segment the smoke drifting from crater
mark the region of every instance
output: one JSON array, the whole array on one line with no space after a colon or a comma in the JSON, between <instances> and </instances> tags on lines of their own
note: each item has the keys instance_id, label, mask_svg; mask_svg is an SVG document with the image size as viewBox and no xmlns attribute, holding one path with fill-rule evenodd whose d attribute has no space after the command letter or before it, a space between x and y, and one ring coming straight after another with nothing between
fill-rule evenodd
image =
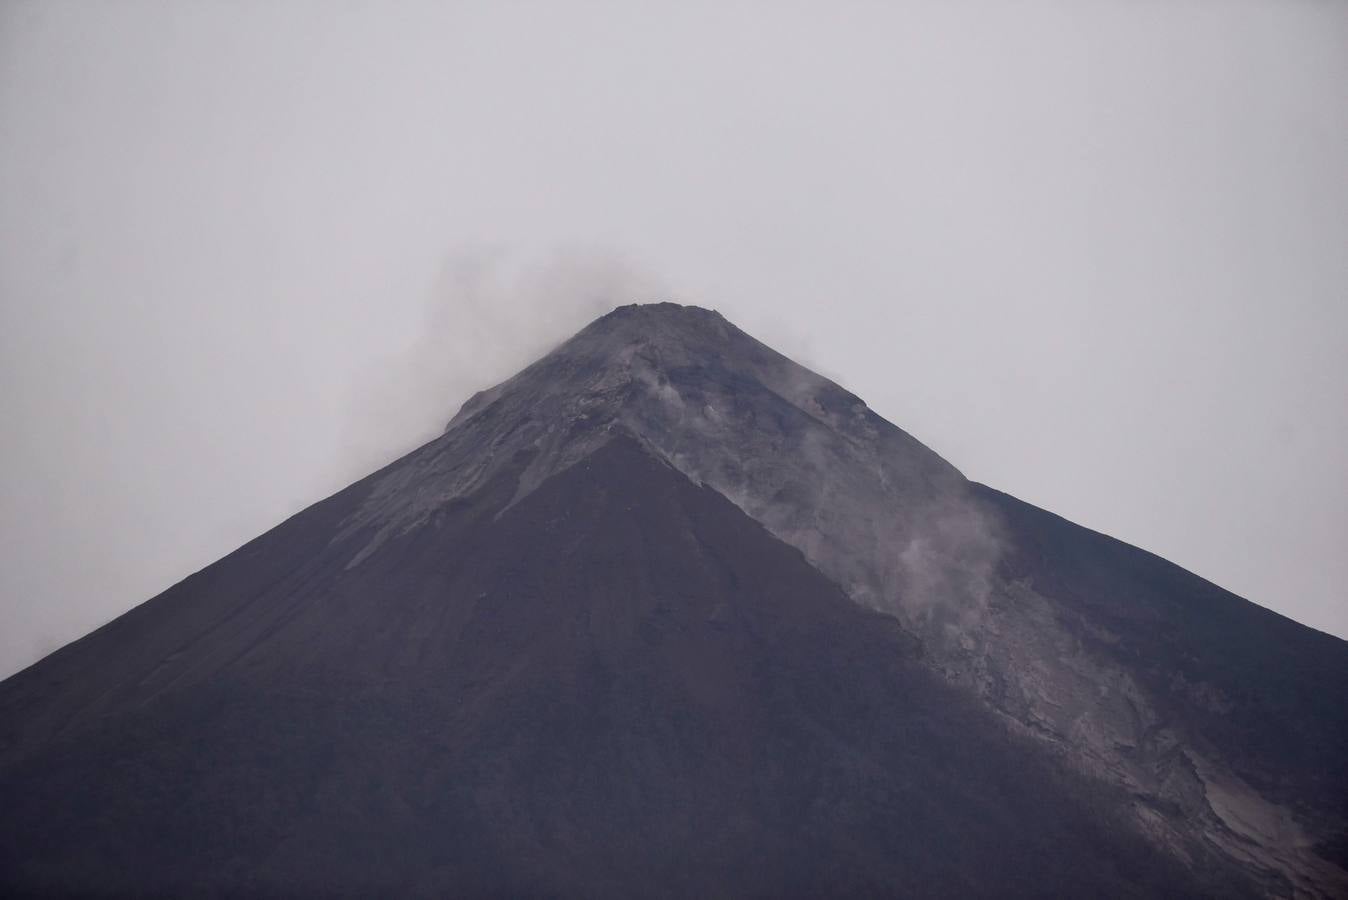
<instances>
[{"instance_id":1,"label":"smoke drifting from crater","mask_svg":"<svg viewBox=\"0 0 1348 900\"><path fill-rule=\"evenodd\" d=\"M448 254L425 304L422 320L408 344L390 357L379 359L355 380L347 425L346 456L351 478L356 478L435 437L469 396L509 377L618 304L659 300L669 289L661 279L616 252L595 248L561 248L537 255L505 247L459 249Z\"/></svg>"}]
</instances>

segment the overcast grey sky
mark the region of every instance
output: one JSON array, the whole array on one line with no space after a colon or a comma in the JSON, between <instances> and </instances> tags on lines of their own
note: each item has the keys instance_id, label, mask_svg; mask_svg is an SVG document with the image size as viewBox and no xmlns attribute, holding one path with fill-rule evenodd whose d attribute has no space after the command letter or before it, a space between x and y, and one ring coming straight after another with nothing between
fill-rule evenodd
<instances>
[{"instance_id":1,"label":"overcast grey sky","mask_svg":"<svg viewBox=\"0 0 1348 900\"><path fill-rule=\"evenodd\" d=\"M4 2L0 20L0 676L87 631L438 431L469 393L505 376L613 304L665 297L716 308L745 329L843 384L977 479L1165 556L1241 594L1315 627L1348 636L1348 496L1344 444L1348 431L1348 6L1335 2L766 2L754 3L72 2Z\"/></svg>"}]
</instances>

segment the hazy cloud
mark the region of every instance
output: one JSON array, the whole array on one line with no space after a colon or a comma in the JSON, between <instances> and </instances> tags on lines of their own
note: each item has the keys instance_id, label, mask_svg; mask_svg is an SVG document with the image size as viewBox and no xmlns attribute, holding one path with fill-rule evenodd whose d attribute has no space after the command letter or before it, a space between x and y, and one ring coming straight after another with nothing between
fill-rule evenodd
<instances>
[{"instance_id":1,"label":"hazy cloud","mask_svg":"<svg viewBox=\"0 0 1348 900\"><path fill-rule=\"evenodd\" d=\"M0 7L0 674L128 608L441 428L462 400L571 332L604 303L642 299L660 278L678 300L716 308L745 330L844 385L974 478L1161 554L1241 594L1315 626L1348 635L1347 361L1348 215L1348 17L1336 2L1072 0L799 4L769 2L331 3L9 0Z\"/></svg>"}]
</instances>

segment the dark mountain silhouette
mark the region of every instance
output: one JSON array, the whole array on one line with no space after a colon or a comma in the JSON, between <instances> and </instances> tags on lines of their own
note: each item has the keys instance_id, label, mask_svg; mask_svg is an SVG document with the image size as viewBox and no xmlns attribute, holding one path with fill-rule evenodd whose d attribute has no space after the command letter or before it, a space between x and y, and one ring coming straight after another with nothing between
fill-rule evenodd
<instances>
[{"instance_id":1,"label":"dark mountain silhouette","mask_svg":"<svg viewBox=\"0 0 1348 900\"><path fill-rule=\"evenodd\" d=\"M1160 559L973 483L844 390L785 359L707 310L664 304L618 308L512 379L471 399L439 439L291 519L136 609L0 684L0 893L21 894L603 896L1206 896L1342 894L1347 860L1348 646L1233 596Z\"/></svg>"}]
</instances>

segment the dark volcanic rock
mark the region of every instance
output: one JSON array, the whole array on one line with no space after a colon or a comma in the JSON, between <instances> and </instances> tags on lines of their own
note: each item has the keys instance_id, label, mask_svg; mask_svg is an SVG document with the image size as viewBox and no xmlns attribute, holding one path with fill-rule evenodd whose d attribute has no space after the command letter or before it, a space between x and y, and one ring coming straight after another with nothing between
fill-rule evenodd
<instances>
[{"instance_id":1,"label":"dark volcanic rock","mask_svg":"<svg viewBox=\"0 0 1348 900\"><path fill-rule=\"evenodd\" d=\"M1199 888L1186 873L1111 817L1116 798L1062 772L920 663L918 643L891 618L864 610L724 498L690 481L628 439L618 437L495 519L509 476L413 533L382 543L361 568L342 569L353 548L316 542L365 486L320 504L170 592L5 685L6 723L30 700L26 723L61 706L44 739L9 736L0 801L4 808L3 869L9 890L207 893L214 891L694 896L856 893L1137 895Z\"/></svg>"},{"instance_id":2,"label":"dark volcanic rock","mask_svg":"<svg viewBox=\"0 0 1348 900\"><path fill-rule=\"evenodd\" d=\"M1195 767L1190 783L1200 789L1187 805L1187 814L1201 821L1255 870L1264 869L1270 892L1292 892L1279 881L1307 871L1313 884L1295 885L1313 894L1316 877L1324 893L1347 892L1348 832L1348 653L1342 640L1304 626L1236 596L1156 556L1077 525L981 485L978 492L1004 517L1011 540L1002 561L1003 575L1010 583L1029 584L1052 602L1059 628L1075 637L1079 649L1113 670L1126 673L1150 705L1152 720L1128 752L1146 754L1149 748Z\"/></svg>"},{"instance_id":3,"label":"dark volcanic rock","mask_svg":"<svg viewBox=\"0 0 1348 900\"><path fill-rule=\"evenodd\" d=\"M1247 603L1159 559L979 486L838 386L803 369L706 310L664 304L615 310L506 383L472 398L439 439L301 514L115 621L0 684L0 893L659 896L1336 894L1344 889L1346 645Z\"/></svg>"}]
</instances>

